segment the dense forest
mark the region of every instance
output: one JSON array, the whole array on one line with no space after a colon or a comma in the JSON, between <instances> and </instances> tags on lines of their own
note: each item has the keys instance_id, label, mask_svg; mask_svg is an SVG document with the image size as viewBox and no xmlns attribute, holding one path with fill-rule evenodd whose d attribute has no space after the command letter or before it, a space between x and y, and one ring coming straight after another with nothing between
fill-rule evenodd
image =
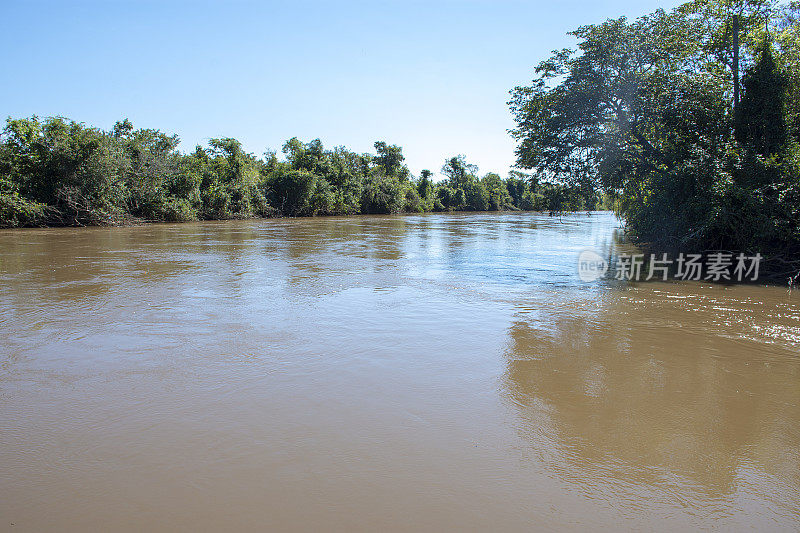
<instances>
[{"instance_id":1,"label":"dense forest","mask_svg":"<svg viewBox=\"0 0 800 533\"><path fill-rule=\"evenodd\" d=\"M660 10L631 22L623 18L577 29L578 48L557 51L538 65L532 85L514 88L510 105L518 126L512 132L518 141L517 160L519 168L532 170L541 179L574 187L602 190L614 197L631 236L651 251L678 252L727 251L764 254L769 273L784 279L800 272L800 2L778 2L767 0L696 0L668 12Z\"/></svg>"},{"instance_id":2,"label":"dense forest","mask_svg":"<svg viewBox=\"0 0 800 533\"><path fill-rule=\"evenodd\" d=\"M357 154L341 146L327 151L319 140L304 143L293 137L282 146L282 156L268 151L262 159L244 151L240 142L231 138L211 139L208 147L198 146L190 155L178 151L179 137L154 129L135 129L127 119L116 123L108 132L60 117L8 119L0 138L0 225L7 227L50 225L82 225L115 224L142 221L178 221L279 216L303 216L467 210L534 210L554 212L597 208L599 197L596 191L563 184L542 182L519 172L513 172L505 179L492 172L478 178L478 168L459 155L446 160L441 170L444 178L435 183L432 172L425 170L416 178L407 168L401 148L381 141L374 143L376 154Z\"/></svg>"}]
</instances>

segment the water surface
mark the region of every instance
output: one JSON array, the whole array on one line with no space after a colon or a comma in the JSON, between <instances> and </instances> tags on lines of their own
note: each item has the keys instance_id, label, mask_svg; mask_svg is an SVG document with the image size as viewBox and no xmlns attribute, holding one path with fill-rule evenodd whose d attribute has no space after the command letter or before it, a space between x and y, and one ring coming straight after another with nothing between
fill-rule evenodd
<instances>
[{"instance_id":1,"label":"water surface","mask_svg":"<svg viewBox=\"0 0 800 533\"><path fill-rule=\"evenodd\" d=\"M530 214L459 214L214 222L122 228L0 231L0 531L209 531L234 530L337 531L728 530L795 531L800 528L800 305L797 294L778 287L661 283L580 282L576 268L578 252L590 248L613 255L617 222L609 213L555 218Z\"/></svg>"}]
</instances>

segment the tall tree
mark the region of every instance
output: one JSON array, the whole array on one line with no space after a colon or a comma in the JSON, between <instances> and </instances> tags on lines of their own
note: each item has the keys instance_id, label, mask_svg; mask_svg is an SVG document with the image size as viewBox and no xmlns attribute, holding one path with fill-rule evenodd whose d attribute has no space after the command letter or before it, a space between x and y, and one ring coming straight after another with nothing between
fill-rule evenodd
<instances>
[{"instance_id":1,"label":"tall tree","mask_svg":"<svg viewBox=\"0 0 800 533\"><path fill-rule=\"evenodd\" d=\"M785 148L788 137L786 119L786 107L785 103L787 80L777 65L769 42L764 41L756 63L748 70L743 79L744 93L736 119L736 137L738 141L762 156L767 157L780 152Z\"/></svg>"}]
</instances>

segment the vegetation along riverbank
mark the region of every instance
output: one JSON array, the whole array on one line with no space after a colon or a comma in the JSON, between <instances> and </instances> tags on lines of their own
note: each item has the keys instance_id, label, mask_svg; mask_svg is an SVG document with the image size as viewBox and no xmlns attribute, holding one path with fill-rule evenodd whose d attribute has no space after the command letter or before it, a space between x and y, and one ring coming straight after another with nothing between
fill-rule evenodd
<instances>
[{"instance_id":1,"label":"vegetation along riverbank","mask_svg":"<svg viewBox=\"0 0 800 533\"><path fill-rule=\"evenodd\" d=\"M434 183L431 172L424 169L419 177L411 176L400 147L376 141L374 154L360 154L341 147L326 150L318 139L305 143L294 137L283 144L281 160L273 151L259 157L244 151L240 142L232 138L214 138L188 155L178 150L179 138L155 129L135 129L127 119L116 123L109 132L61 117L8 119L0 141L0 226L119 224L136 220L177 221L283 216L299 216L467 210L563 210L594 209L599 203L599 192L555 183L542 182L516 171L505 179L492 172L479 177L477 168L461 156L449 158L441 169L445 179Z\"/></svg>"},{"instance_id":2,"label":"vegetation along riverbank","mask_svg":"<svg viewBox=\"0 0 800 533\"><path fill-rule=\"evenodd\" d=\"M532 84L512 89L509 105L516 121L517 168L505 178L493 172L482 174L461 155L446 160L438 183L428 169L413 177L398 146L375 141L375 153L357 153L340 146L327 150L318 139L307 143L293 137L282 146L282 158L270 150L261 157L246 152L235 138L215 138L188 154L178 150L179 138L156 129L137 129L126 119L106 131L61 117L8 119L0 138L0 227L59 225L118 224L137 220L154 221L470 210L514 210L565 211L615 207L634 240L653 252L759 252L765 259L765 273L780 278L800 275L800 2L697 0L668 11L660 10L630 22L623 17L574 30L577 48L558 51L537 66Z\"/></svg>"},{"instance_id":3,"label":"vegetation along riverbank","mask_svg":"<svg viewBox=\"0 0 800 533\"><path fill-rule=\"evenodd\" d=\"M633 238L657 252L725 251L762 253L769 273L784 280L800 271L800 2L696 0L668 12L660 10L631 22L621 18L574 30L578 49L558 51L537 66L533 84L515 88L510 104L516 120L517 165L558 183L608 191L619 199L619 210Z\"/></svg>"}]
</instances>

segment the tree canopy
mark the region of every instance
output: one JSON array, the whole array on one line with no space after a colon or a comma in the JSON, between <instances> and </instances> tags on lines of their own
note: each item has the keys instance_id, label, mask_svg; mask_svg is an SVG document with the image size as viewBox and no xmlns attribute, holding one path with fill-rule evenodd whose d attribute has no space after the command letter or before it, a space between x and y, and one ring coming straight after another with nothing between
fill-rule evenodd
<instances>
[{"instance_id":1,"label":"tree canopy","mask_svg":"<svg viewBox=\"0 0 800 533\"><path fill-rule=\"evenodd\" d=\"M549 200L547 187L542 188L529 176L517 173L506 181L493 172L479 178L477 166L468 163L464 155L446 159L444 169L445 179L437 183L428 169L415 178L406 166L402 148L384 141L374 142L375 154L355 153L341 146L326 150L319 138L306 143L294 137L286 141L281 150L282 158L270 151L259 157L245 151L240 142L232 138L213 138L187 155L178 151L179 137L154 129L137 129L126 119L116 123L108 132L62 117L33 118L8 119L0 137L0 226L117 224L132 221L175 221L280 216L302 216L466 210L543 210L590 209L596 206L596 194L572 195L570 201L555 207Z\"/></svg>"},{"instance_id":2,"label":"tree canopy","mask_svg":"<svg viewBox=\"0 0 800 533\"><path fill-rule=\"evenodd\" d=\"M695 0L668 12L661 10L632 21L622 18L580 28L571 33L579 40L576 48L556 51L536 67L532 84L512 89L509 103L516 121L517 165L532 171L542 179L579 188L581 183L619 199L619 212L626 220L631 234L641 243L655 250L692 252L722 250L763 253L776 273L789 273L800 268L800 160L798 116L800 97L800 42L798 28L800 2L782 3L769 0Z\"/></svg>"}]
</instances>

